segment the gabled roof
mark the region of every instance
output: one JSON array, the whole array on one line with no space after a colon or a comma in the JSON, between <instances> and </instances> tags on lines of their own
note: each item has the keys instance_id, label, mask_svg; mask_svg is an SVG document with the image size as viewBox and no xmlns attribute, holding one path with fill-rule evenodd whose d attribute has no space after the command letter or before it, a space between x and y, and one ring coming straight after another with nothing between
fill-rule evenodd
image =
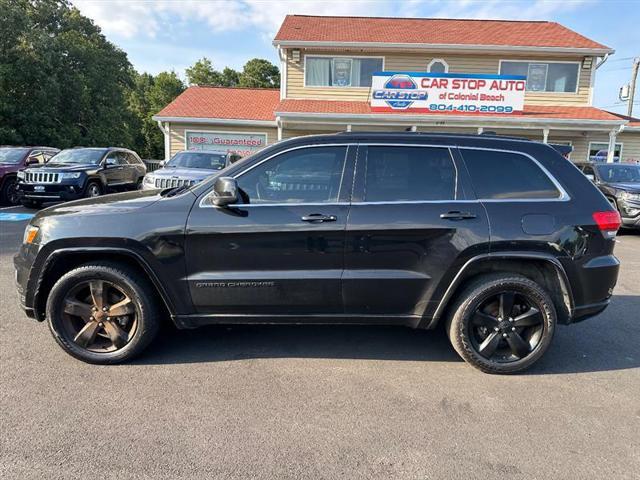
<instances>
[{"instance_id":1,"label":"gabled roof","mask_svg":"<svg viewBox=\"0 0 640 480\"><path fill-rule=\"evenodd\" d=\"M375 44L381 48L405 45L416 46L466 47L472 49L504 47L514 47L524 50L533 50L542 48L559 51L592 50L608 53L613 51L608 47L581 35L555 22L539 21L474 20L454 19L314 16L296 15L287 15L274 40L274 45L293 46L318 46L335 44L370 45Z\"/></svg>"},{"instance_id":2,"label":"gabled roof","mask_svg":"<svg viewBox=\"0 0 640 480\"><path fill-rule=\"evenodd\" d=\"M191 86L153 117L156 119L165 120L170 118L199 119L250 120L261 121L275 121L274 111L280 100L280 89L225 87Z\"/></svg>"}]
</instances>

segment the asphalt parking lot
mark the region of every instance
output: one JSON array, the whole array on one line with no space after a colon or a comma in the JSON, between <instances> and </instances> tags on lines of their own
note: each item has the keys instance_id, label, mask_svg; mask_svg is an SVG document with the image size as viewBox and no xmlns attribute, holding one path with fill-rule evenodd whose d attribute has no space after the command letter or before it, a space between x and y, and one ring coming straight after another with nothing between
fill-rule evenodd
<instances>
[{"instance_id":1,"label":"asphalt parking lot","mask_svg":"<svg viewBox=\"0 0 640 480\"><path fill-rule=\"evenodd\" d=\"M472 369L458 358L441 331L426 332L399 328L347 327L212 327L191 331L168 330L136 363L109 367L91 366L70 358L55 344L46 326L26 318L19 308L13 282L12 255L19 246L26 219L0 220L0 478L138 478L142 479L209 478L395 478L399 479L488 478L637 479L640 465L640 234L621 234L616 250L623 266L612 304L604 314L577 325L559 328L550 351L529 373L512 377L489 376ZM0 213L26 213L28 209L0 209Z\"/></svg>"}]
</instances>

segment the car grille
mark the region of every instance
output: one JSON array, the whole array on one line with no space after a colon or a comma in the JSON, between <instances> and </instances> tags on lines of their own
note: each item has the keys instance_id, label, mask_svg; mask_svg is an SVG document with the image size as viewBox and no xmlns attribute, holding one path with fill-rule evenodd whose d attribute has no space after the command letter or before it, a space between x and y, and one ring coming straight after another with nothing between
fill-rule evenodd
<instances>
[{"instance_id":1,"label":"car grille","mask_svg":"<svg viewBox=\"0 0 640 480\"><path fill-rule=\"evenodd\" d=\"M157 178L155 181L155 187L159 189L180 187L184 185L188 185L189 186L195 183L194 181L185 179L169 178Z\"/></svg>"},{"instance_id":2,"label":"car grille","mask_svg":"<svg viewBox=\"0 0 640 480\"><path fill-rule=\"evenodd\" d=\"M41 172L25 172L24 182L29 183L40 183L38 184L47 183L60 183L60 177L59 173Z\"/></svg>"}]
</instances>

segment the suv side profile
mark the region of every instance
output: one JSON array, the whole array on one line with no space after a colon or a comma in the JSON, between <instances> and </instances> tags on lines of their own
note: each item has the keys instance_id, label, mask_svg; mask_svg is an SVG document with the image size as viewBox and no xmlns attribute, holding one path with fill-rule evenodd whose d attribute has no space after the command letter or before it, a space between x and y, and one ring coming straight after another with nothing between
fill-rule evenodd
<instances>
[{"instance_id":1,"label":"suv side profile","mask_svg":"<svg viewBox=\"0 0 640 480\"><path fill-rule=\"evenodd\" d=\"M17 189L18 181L18 172L27 166L46 162L60 150L50 147L28 147L0 146L0 203L11 205L17 205L19 202L19 197Z\"/></svg>"},{"instance_id":2,"label":"suv side profile","mask_svg":"<svg viewBox=\"0 0 640 480\"><path fill-rule=\"evenodd\" d=\"M155 336L163 317L169 316L178 328L192 328L208 324L266 323L381 324L431 329L443 321L455 350L471 365L488 373L514 373L533 365L549 347L557 324L576 323L606 309L618 276L619 264L613 252L620 216L592 184L551 146L516 138L413 133L355 133L299 137L274 144L192 187L125 193L42 210L32 219L25 232L25 240L14 260L20 298L27 315L48 322L56 342L69 354L86 362L108 364L128 360L143 350Z\"/></svg>"},{"instance_id":3,"label":"suv side profile","mask_svg":"<svg viewBox=\"0 0 640 480\"><path fill-rule=\"evenodd\" d=\"M27 207L38 208L45 202L74 200L85 197L96 197L112 191L136 189L140 187L147 168L138 155L131 150L115 147L106 148L74 148L63 150L51 158L47 163L27 168L18 175L19 182L17 190L22 204Z\"/></svg>"}]
</instances>

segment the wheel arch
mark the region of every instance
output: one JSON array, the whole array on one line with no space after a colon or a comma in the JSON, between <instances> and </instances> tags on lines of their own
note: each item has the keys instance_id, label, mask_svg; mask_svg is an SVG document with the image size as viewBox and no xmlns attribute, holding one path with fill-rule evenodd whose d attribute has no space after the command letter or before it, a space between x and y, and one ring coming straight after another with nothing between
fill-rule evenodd
<instances>
[{"instance_id":1,"label":"wheel arch","mask_svg":"<svg viewBox=\"0 0 640 480\"><path fill-rule=\"evenodd\" d=\"M42 322L45 318L45 311L48 294L55 283L63 274L83 264L103 261L126 265L142 274L148 280L160 299L166 313L173 319L176 310L164 287L144 258L135 252L127 249L113 247L111 248L65 248L57 250L51 253L41 270L36 286L33 305L36 319Z\"/></svg>"},{"instance_id":2,"label":"wheel arch","mask_svg":"<svg viewBox=\"0 0 640 480\"><path fill-rule=\"evenodd\" d=\"M94 174L96 175L92 175L88 176L83 189L83 194L87 189L90 183L95 182L93 183L98 183L101 189L103 194L106 193L107 185L106 179L105 179L104 175L98 174Z\"/></svg>"},{"instance_id":3,"label":"wheel arch","mask_svg":"<svg viewBox=\"0 0 640 480\"><path fill-rule=\"evenodd\" d=\"M555 258L549 255L526 252L500 253L481 255L468 260L456 275L440 300L432 317L425 326L429 328L435 327L439 321L447 316L449 306L454 303L456 297L466 286L469 282L481 275L500 272L520 274L536 282L546 289L552 298L558 314L558 322L564 324L570 323L574 305L573 293L566 273L561 263Z\"/></svg>"}]
</instances>

